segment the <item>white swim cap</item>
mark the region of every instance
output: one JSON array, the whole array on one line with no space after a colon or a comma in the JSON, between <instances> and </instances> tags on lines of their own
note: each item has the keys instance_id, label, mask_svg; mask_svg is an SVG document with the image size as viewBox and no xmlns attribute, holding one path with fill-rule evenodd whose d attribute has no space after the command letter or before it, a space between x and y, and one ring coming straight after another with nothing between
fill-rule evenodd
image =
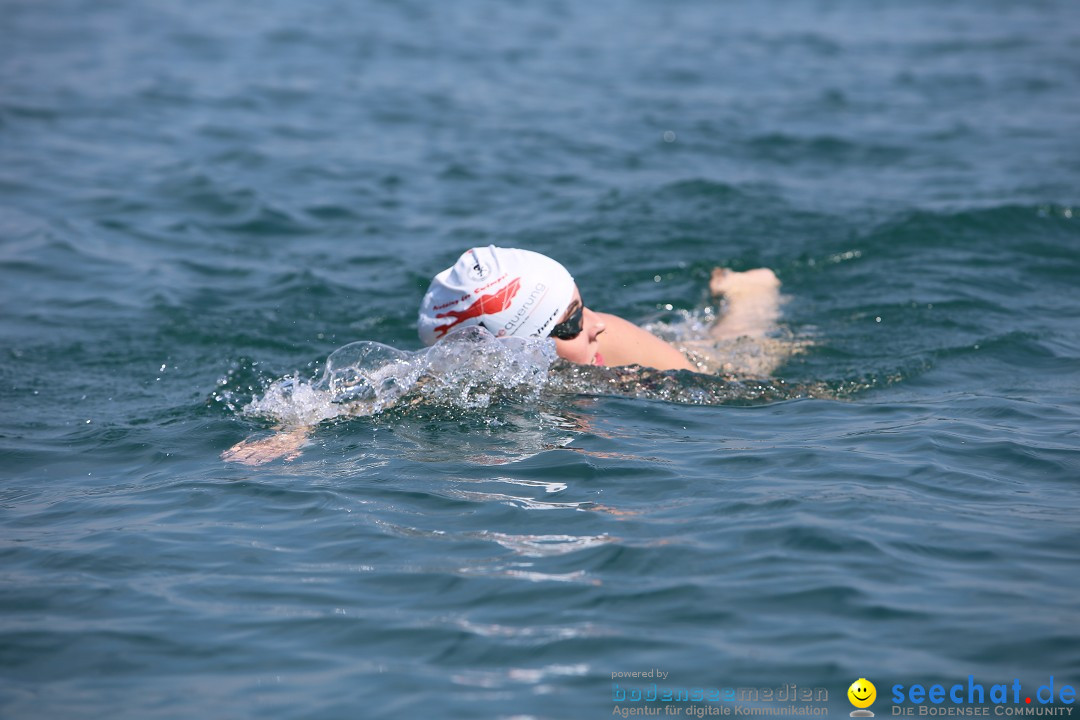
<instances>
[{"instance_id":1,"label":"white swim cap","mask_svg":"<svg viewBox=\"0 0 1080 720\"><path fill-rule=\"evenodd\" d=\"M575 283L567 269L551 258L532 251L489 246L466 251L454 265L435 276L421 304L418 322L419 337L427 345L432 345L453 328L481 325L495 336L545 337L562 318L572 301Z\"/></svg>"}]
</instances>

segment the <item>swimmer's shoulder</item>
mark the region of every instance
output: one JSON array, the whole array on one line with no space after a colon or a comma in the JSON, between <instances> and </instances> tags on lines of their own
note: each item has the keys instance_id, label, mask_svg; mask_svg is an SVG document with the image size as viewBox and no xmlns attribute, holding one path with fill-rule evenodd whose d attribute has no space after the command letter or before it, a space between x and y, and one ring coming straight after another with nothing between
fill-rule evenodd
<instances>
[{"instance_id":1,"label":"swimmer's shoulder","mask_svg":"<svg viewBox=\"0 0 1080 720\"><path fill-rule=\"evenodd\" d=\"M596 314L605 326L605 331L598 336L599 350L607 365L616 366L637 364L662 370L677 369L695 370L688 360L676 349L668 343L634 324L616 315L598 312Z\"/></svg>"}]
</instances>

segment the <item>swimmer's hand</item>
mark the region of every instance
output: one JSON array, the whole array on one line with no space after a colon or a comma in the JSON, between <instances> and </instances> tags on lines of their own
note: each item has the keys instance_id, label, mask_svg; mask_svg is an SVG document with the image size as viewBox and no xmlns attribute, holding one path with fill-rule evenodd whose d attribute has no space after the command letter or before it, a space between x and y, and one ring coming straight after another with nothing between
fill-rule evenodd
<instances>
[{"instance_id":1,"label":"swimmer's hand","mask_svg":"<svg viewBox=\"0 0 1080 720\"><path fill-rule=\"evenodd\" d=\"M279 458L289 461L293 460L300 456L302 447L307 441L310 431L309 427L301 427L285 430L280 430L273 435L255 440L249 438L235 445L222 453L221 458L227 462L236 462L252 466L261 465Z\"/></svg>"},{"instance_id":2,"label":"swimmer's hand","mask_svg":"<svg viewBox=\"0 0 1080 720\"><path fill-rule=\"evenodd\" d=\"M775 328L779 316L780 298L780 281L771 269L761 268L740 272L718 267L713 270L710 282L710 290L714 297L723 297L727 302L727 309L720 321L710 329L710 335L716 340L726 340L741 337L761 338Z\"/></svg>"},{"instance_id":3,"label":"swimmer's hand","mask_svg":"<svg viewBox=\"0 0 1080 720\"><path fill-rule=\"evenodd\" d=\"M739 297L745 297L770 293L779 289L781 283L773 271L768 268L759 268L742 272L737 272L726 268L716 267L712 272L710 283L710 291L715 296L725 296L732 300Z\"/></svg>"}]
</instances>

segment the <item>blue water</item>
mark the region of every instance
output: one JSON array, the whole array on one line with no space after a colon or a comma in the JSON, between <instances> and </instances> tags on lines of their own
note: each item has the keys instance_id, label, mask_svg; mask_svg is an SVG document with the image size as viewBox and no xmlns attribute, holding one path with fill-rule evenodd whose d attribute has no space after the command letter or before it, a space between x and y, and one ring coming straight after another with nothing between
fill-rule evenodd
<instances>
[{"instance_id":1,"label":"blue water","mask_svg":"<svg viewBox=\"0 0 1080 720\"><path fill-rule=\"evenodd\" d=\"M864 676L878 685L877 716L890 714L892 685L966 682L1079 685L1080 271L1080 6L1069 0L663 2L173 2L13 0L0 4L0 710L2 718L601 718L628 704L614 701L615 674L660 669L672 687L825 687L831 717L846 717L848 684ZM275 416L249 409L288 377L314 383L334 350L361 340L416 352L415 313L428 280L472 244L523 246L554 256L572 271L589 306L645 323L701 316L711 267L773 267L784 284L784 331L804 344L770 379L596 375L553 367L550 385L516 388L479 376L466 397L428 398L365 417L345 413L322 420L299 458L248 468L219 458L235 442L271 434Z\"/></svg>"}]
</instances>

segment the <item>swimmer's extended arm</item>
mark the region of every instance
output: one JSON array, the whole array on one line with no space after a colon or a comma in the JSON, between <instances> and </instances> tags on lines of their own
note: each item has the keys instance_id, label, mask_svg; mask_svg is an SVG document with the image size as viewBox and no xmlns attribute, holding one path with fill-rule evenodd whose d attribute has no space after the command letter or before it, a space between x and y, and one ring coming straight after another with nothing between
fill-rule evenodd
<instances>
[{"instance_id":1,"label":"swimmer's extended arm","mask_svg":"<svg viewBox=\"0 0 1080 720\"><path fill-rule=\"evenodd\" d=\"M600 353L606 365L617 366L636 364L661 370L683 369L697 370L681 353L668 343L645 330L618 316L605 313L595 313L605 325L605 330L597 338Z\"/></svg>"},{"instance_id":2,"label":"swimmer's extended arm","mask_svg":"<svg viewBox=\"0 0 1080 720\"><path fill-rule=\"evenodd\" d=\"M236 444L221 454L221 458L227 462L234 462L254 466L261 465L280 458L290 462L301 455L302 449L316 429L318 425L280 425L274 428L274 434L258 438L250 437ZM345 415L371 415L373 411L370 406L365 406L362 401L347 403ZM421 396L415 395L402 401L412 406L421 400ZM392 407L396 402L385 405L386 408ZM425 381L422 377L420 381L422 385Z\"/></svg>"},{"instance_id":3,"label":"swimmer's extended arm","mask_svg":"<svg viewBox=\"0 0 1080 720\"><path fill-rule=\"evenodd\" d=\"M228 462L237 462L248 465L260 465L282 457L287 461L295 459L301 454L301 449L314 429L309 425L290 428L279 428L273 435L257 439L250 438L240 442L222 453L221 458Z\"/></svg>"}]
</instances>

